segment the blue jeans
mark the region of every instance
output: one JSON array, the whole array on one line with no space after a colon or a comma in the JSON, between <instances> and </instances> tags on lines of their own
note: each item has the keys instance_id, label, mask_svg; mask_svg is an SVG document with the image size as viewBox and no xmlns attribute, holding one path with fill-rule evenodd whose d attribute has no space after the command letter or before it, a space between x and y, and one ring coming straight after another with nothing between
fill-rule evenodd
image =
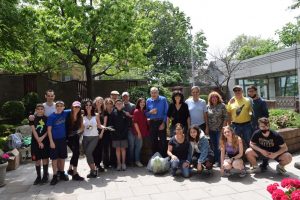
<instances>
[{"instance_id":1,"label":"blue jeans","mask_svg":"<svg viewBox=\"0 0 300 200\"><path fill-rule=\"evenodd\" d=\"M140 161L140 157L142 145L143 141L136 136L138 135L133 134L133 133L130 129L128 132L128 138L129 154L129 162L133 163L135 160L135 162Z\"/></svg>"},{"instance_id":2,"label":"blue jeans","mask_svg":"<svg viewBox=\"0 0 300 200\"><path fill-rule=\"evenodd\" d=\"M183 160L180 160L176 159L178 160L171 160L171 165L172 175L175 176L176 172L180 167L181 171L181 172L183 176L183 177L188 178L190 175L190 171L189 166L185 167L183 167L183 163L187 161Z\"/></svg>"},{"instance_id":3,"label":"blue jeans","mask_svg":"<svg viewBox=\"0 0 300 200\"><path fill-rule=\"evenodd\" d=\"M248 149L250 142L253 132L252 126L250 122L249 123L241 124L233 123L232 126L234 130L235 134L236 134L242 138L246 145L246 149L247 147Z\"/></svg>"},{"instance_id":4,"label":"blue jeans","mask_svg":"<svg viewBox=\"0 0 300 200\"><path fill-rule=\"evenodd\" d=\"M215 162L221 163L220 162L220 151L219 147L220 135L220 131L215 131L209 130L210 142L211 143L214 154Z\"/></svg>"}]
</instances>

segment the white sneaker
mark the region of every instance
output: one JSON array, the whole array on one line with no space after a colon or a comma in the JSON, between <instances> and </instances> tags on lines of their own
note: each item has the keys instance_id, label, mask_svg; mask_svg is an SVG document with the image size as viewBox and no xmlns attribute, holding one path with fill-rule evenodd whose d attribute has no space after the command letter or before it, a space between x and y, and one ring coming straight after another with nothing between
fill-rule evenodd
<instances>
[{"instance_id":1,"label":"white sneaker","mask_svg":"<svg viewBox=\"0 0 300 200\"><path fill-rule=\"evenodd\" d=\"M141 167L143 167L143 164L139 161L137 161L135 162L136 166Z\"/></svg>"},{"instance_id":2,"label":"white sneaker","mask_svg":"<svg viewBox=\"0 0 300 200\"><path fill-rule=\"evenodd\" d=\"M121 164L118 164L117 167L117 171L121 171L122 167Z\"/></svg>"},{"instance_id":3,"label":"white sneaker","mask_svg":"<svg viewBox=\"0 0 300 200\"><path fill-rule=\"evenodd\" d=\"M124 172L126 169L126 164L125 163L121 165L123 166L121 167Z\"/></svg>"}]
</instances>

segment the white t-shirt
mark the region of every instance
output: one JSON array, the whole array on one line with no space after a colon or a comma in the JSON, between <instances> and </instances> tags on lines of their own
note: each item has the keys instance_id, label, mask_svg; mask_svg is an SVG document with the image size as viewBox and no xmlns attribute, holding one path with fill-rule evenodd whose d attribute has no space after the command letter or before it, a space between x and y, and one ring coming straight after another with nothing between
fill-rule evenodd
<instances>
[{"instance_id":1,"label":"white t-shirt","mask_svg":"<svg viewBox=\"0 0 300 200\"><path fill-rule=\"evenodd\" d=\"M96 116L92 116L92 117L93 118L89 119L85 116L83 117L83 121L84 129L83 136L98 136L98 132L97 125Z\"/></svg>"},{"instance_id":2,"label":"white t-shirt","mask_svg":"<svg viewBox=\"0 0 300 200\"><path fill-rule=\"evenodd\" d=\"M194 98L190 98L185 101L187 103L190 114L191 121L191 125L197 125L199 126L205 123L204 114L206 111L207 113L207 108L205 100L201 99L195 102L193 99Z\"/></svg>"},{"instance_id":3,"label":"white t-shirt","mask_svg":"<svg viewBox=\"0 0 300 200\"><path fill-rule=\"evenodd\" d=\"M47 116L47 117L56 111L56 105L54 101L53 103L50 107L46 102L44 103L43 104L43 105L45 109L45 116Z\"/></svg>"}]
</instances>

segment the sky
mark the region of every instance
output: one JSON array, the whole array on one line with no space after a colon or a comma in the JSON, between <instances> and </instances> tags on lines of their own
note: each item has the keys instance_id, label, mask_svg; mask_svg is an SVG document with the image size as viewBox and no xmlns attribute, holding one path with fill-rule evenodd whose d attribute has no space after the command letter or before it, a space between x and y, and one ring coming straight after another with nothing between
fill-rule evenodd
<instances>
[{"instance_id":1,"label":"sky","mask_svg":"<svg viewBox=\"0 0 300 200\"><path fill-rule=\"evenodd\" d=\"M259 36L265 39L269 38L278 39L278 36L275 35L275 31L282 28L287 22L296 22L296 16L300 14L300 9L296 10L291 10L287 8L293 4L293 0L169 0L189 17L191 18L191 23L193 27L192 33L202 30L207 38L207 42L209 45L208 52L212 53L226 49L231 41L237 37L237 36L242 34L254 36Z\"/></svg>"}]
</instances>

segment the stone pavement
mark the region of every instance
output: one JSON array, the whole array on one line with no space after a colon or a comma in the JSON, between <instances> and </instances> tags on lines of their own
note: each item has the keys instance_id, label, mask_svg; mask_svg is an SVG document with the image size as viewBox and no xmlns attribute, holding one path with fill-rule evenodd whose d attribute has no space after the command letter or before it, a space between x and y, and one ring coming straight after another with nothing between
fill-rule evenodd
<instances>
[{"instance_id":1,"label":"stone pavement","mask_svg":"<svg viewBox=\"0 0 300 200\"><path fill-rule=\"evenodd\" d=\"M40 186L33 186L32 184L36 177L35 170L33 161L26 164L22 164L17 170L8 172L6 178L6 186L0 189L0 200L12 199L19 200L35 199L38 200L42 199L65 200L91 200L95 199L100 200L120 199L125 200L147 200L154 199L165 200L163 199L174 200L180 199L189 200L193 199L214 200L253 200L251 199L260 200L272 199L266 190L267 185L281 180L283 176L276 174L275 170L276 162L270 162L271 169L265 173L255 174L249 174L243 178L236 176L228 177L220 177L219 169L215 167L213 175L194 175L190 178L186 179L179 177L174 178L167 174L160 176L155 176L147 171L146 168L139 168L133 167L129 168L125 171L120 172L110 169L109 171L101 173L99 177L95 179L86 179L80 183L75 181L61 182L54 186L48 184ZM295 161L300 161L300 154L293 154L293 163L287 166L288 176L299 178L300 170L293 167ZM89 171L85 159L81 158L79 162L79 173L86 177ZM69 159L66 163L66 168L68 167Z\"/></svg>"}]
</instances>

